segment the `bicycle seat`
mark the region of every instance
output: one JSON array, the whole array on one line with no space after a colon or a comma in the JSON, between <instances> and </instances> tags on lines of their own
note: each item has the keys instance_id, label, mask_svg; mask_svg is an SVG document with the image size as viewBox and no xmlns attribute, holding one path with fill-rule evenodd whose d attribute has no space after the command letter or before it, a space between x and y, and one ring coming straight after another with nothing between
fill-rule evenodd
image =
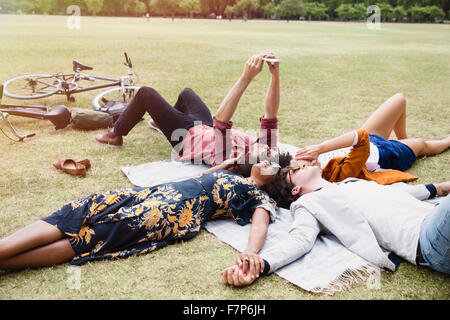
<instances>
[{"instance_id":1,"label":"bicycle seat","mask_svg":"<svg viewBox=\"0 0 450 320\"><path fill-rule=\"evenodd\" d=\"M73 60L73 70L75 71L80 70L78 71L89 70L93 70L93 68L89 66L83 64L76 60Z\"/></svg>"},{"instance_id":2,"label":"bicycle seat","mask_svg":"<svg viewBox=\"0 0 450 320\"><path fill-rule=\"evenodd\" d=\"M52 122L55 126L56 130L65 128L66 127L70 124L71 120L72 120L71 113L66 107L62 105L58 105L51 111L46 114L45 119L46 119Z\"/></svg>"}]
</instances>

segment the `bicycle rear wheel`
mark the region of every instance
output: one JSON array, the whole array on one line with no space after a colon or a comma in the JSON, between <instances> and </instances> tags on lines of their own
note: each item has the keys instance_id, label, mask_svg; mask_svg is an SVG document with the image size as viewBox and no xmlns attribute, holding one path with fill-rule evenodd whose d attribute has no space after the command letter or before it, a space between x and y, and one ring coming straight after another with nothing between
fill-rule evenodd
<instances>
[{"instance_id":1,"label":"bicycle rear wheel","mask_svg":"<svg viewBox=\"0 0 450 320\"><path fill-rule=\"evenodd\" d=\"M109 89L103 91L96 95L92 101L92 104L95 110L100 110L104 108L105 104L109 101L114 101L117 108L120 105L125 106L129 104L134 97L138 90L139 90L140 86L125 86L123 87L116 87Z\"/></svg>"},{"instance_id":2,"label":"bicycle rear wheel","mask_svg":"<svg viewBox=\"0 0 450 320\"><path fill-rule=\"evenodd\" d=\"M55 75L47 74L28 74L24 75L21 75L8 80L4 84L4 94L9 97L17 99L37 99L45 97L52 95L56 93L60 90L60 82L59 78Z\"/></svg>"}]
</instances>

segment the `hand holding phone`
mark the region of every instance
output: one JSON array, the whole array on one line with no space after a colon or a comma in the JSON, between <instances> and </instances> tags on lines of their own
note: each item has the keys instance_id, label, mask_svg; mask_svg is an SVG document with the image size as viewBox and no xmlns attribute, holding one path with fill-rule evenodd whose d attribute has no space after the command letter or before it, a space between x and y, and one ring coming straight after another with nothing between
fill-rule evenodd
<instances>
[{"instance_id":1,"label":"hand holding phone","mask_svg":"<svg viewBox=\"0 0 450 320\"><path fill-rule=\"evenodd\" d=\"M280 60L275 58L269 58L263 57L262 60L272 63L280 62Z\"/></svg>"}]
</instances>

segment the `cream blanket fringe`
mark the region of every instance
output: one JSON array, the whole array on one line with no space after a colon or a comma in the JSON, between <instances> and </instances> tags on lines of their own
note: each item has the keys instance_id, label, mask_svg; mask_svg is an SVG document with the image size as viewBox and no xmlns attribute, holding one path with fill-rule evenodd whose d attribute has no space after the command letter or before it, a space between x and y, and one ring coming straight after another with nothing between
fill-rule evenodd
<instances>
[{"instance_id":1,"label":"cream blanket fringe","mask_svg":"<svg viewBox=\"0 0 450 320\"><path fill-rule=\"evenodd\" d=\"M369 264L356 269L348 269L343 272L339 277L330 283L326 286L318 286L313 288L311 292L321 295L330 296L342 291L350 288L354 285L359 283L366 282L367 286L376 289L379 284L379 280L381 275L381 269L373 264Z\"/></svg>"}]
</instances>

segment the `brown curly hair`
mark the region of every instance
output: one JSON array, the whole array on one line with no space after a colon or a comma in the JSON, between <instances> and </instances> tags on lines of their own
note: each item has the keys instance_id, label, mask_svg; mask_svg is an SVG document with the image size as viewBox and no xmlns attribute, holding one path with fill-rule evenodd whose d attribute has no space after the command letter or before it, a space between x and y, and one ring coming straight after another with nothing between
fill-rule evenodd
<instances>
[{"instance_id":1,"label":"brown curly hair","mask_svg":"<svg viewBox=\"0 0 450 320\"><path fill-rule=\"evenodd\" d=\"M280 169L279 173L271 183L261 189L265 191L275 202L276 200L278 207L289 209L292 202L296 201L300 196L300 194L294 195L292 193L292 189L294 186L289 183L286 178L291 167L287 165L287 167Z\"/></svg>"}]
</instances>

